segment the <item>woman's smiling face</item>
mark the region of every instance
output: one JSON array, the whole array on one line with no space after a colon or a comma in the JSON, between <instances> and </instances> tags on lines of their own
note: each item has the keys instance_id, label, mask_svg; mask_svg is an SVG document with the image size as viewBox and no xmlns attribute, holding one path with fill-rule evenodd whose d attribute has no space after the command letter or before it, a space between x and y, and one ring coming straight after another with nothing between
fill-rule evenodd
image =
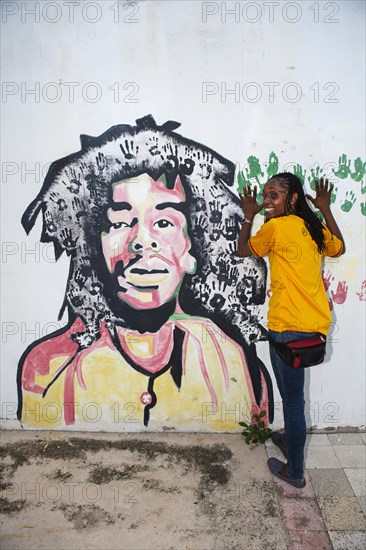
<instances>
[{"instance_id":1,"label":"woman's smiling face","mask_svg":"<svg viewBox=\"0 0 366 550\"><path fill-rule=\"evenodd\" d=\"M266 220L282 216L289 214L289 211L287 207L287 203L288 187L279 179L273 178L264 185L262 194L264 211ZM294 194L292 198L291 205L295 204L297 198L297 194Z\"/></svg>"}]
</instances>

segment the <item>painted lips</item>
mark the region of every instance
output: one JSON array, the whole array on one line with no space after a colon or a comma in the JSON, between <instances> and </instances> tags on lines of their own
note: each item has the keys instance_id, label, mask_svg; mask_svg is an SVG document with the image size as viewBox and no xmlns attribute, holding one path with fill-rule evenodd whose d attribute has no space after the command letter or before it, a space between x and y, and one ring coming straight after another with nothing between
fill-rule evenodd
<instances>
[{"instance_id":1,"label":"painted lips","mask_svg":"<svg viewBox=\"0 0 366 550\"><path fill-rule=\"evenodd\" d=\"M162 283L166 278L169 274L169 272L166 268L164 269L152 269L136 268L132 268L125 273L125 279L118 277L118 282L122 287L126 282L134 286L141 287L152 286L156 286Z\"/></svg>"}]
</instances>

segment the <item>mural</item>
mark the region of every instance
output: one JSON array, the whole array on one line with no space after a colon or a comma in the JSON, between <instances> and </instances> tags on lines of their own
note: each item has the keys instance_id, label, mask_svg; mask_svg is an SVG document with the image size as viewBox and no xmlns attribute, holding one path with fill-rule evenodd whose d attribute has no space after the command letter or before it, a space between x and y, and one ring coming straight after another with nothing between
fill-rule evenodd
<instances>
[{"instance_id":1,"label":"mural","mask_svg":"<svg viewBox=\"0 0 366 550\"><path fill-rule=\"evenodd\" d=\"M238 197L228 188L234 184L235 165L210 149L174 132L180 125L172 120L158 127L152 115L136 120L136 126L122 125L114 126L98 137L81 135L81 151L52 163L39 194L23 214L22 223L28 233L41 212L43 221L41 242L53 242L56 260L65 252L70 258L70 268L60 318L67 313L67 327L31 344L21 357L18 370L19 418L25 426L45 428L68 425L83 426L88 423L115 430L137 430L141 427L205 431L234 430L242 416L266 411L269 421L273 416L272 385L266 369L257 356L255 342L260 338L258 306L266 300L266 266L263 260L254 258L241 259L236 256L236 241L243 215Z\"/></svg>"},{"instance_id":2,"label":"mural","mask_svg":"<svg viewBox=\"0 0 366 550\"><path fill-rule=\"evenodd\" d=\"M285 168L283 167L279 171L279 159L275 152L270 152L268 161L264 163L265 167L263 170L260 160L254 156L248 156L245 168L238 173L238 190L240 193L245 185L252 183L257 184L260 192L269 178L281 171L287 170L299 177L303 184L307 182L312 190L315 191L315 183L321 176L326 177L331 181L350 178L355 182L360 183L360 189L362 194L366 194L366 186L364 177L366 173L366 163L358 156L353 162L353 168L351 168L351 162L345 153L339 157L338 164L332 162L324 167L317 166L310 168L310 175L306 176L307 169L305 169L298 163L288 163ZM356 196L354 190L346 191L346 196L341 205L342 212L350 212L356 202ZM360 202L360 210L362 215L366 216L366 201ZM335 185L332 195L332 204L336 200L338 188ZM321 217L321 213L317 212L318 216Z\"/></svg>"}]
</instances>

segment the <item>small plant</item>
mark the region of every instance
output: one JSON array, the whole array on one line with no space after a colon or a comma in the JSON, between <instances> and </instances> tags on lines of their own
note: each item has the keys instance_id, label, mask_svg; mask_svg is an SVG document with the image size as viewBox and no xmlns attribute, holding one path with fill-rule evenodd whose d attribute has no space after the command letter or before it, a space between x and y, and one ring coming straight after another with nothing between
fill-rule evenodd
<instances>
[{"instance_id":1,"label":"small plant","mask_svg":"<svg viewBox=\"0 0 366 550\"><path fill-rule=\"evenodd\" d=\"M243 422L239 422L239 425L245 429L242 433L245 439L246 444L250 445L252 449L260 443L262 444L270 437L272 430L267 427L265 423L262 419L266 416L266 412L263 411L258 414L253 414L251 421L251 423Z\"/></svg>"}]
</instances>

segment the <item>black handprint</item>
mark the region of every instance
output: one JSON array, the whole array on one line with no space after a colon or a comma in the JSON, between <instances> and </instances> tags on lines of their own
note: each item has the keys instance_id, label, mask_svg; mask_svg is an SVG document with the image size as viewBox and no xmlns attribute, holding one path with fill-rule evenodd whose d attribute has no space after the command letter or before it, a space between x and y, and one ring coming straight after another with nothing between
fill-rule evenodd
<instances>
[{"instance_id":1,"label":"black handprint","mask_svg":"<svg viewBox=\"0 0 366 550\"><path fill-rule=\"evenodd\" d=\"M211 223L220 223L222 219L222 213L220 203L217 199L213 201L209 201L209 205L211 209L211 213L209 219Z\"/></svg>"},{"instance_id":2,"label":"black handprint","mask_svg":"<svg viewBox=\"0 0 366 550\"><path fill-rule=\"evenodd\" d=\"M82 259L82 263L79 269L77 269L75 273L74 280L78 285L80 289L84 287L87 280L91 278L92 274L92 269L87 259L86 262L88 263L85 263L85 259Z\"/></svg>"},{"instance_id":3,"label":"black handprint","mask_svg":"<svg viewBox=\"0 0 366 550\"><path fill-rule=\"evenodd\" d=\"M105 304L101 301L98 301L95 306L95 307L98 312L103 314L105 312L106 308Z\"/></svg>"},{"instance_id":4,"label":"black handprint","mask_svg":"<svg viewBox=\"0 0 366 550\"><path fill-rule=\"evenodd\" d=\"M210 302L209 302L211 307L216 311L221 309L225 303L225 298L221 295L223 294L217 294L217 293L211 298Z\"/></svg>"},{"instance_id":5,"label":"black handprint","mask_svg":"<svg viewBox=\"0 0 366 550\"><path fill-rule=\"evenodd\" d=\"M203 151L202 156L202 160L207 162L211 164L212 166L213 162L213 154L206 151Z\"/></svg>"},{"instance_id":6,"label":"black handprint","mask_svg":"<svg viewBox=\"0 0 366 550\"><path fill-rule=\"evenodd\" d=\"M237 232L235 219L226 219L225 222L225 228L226 230L224 234L227 240L232 241L236 240L237 236Z\"/></svg>"},{"instance_id":7,"label":"black handprint","mask_svg":"<svg viewBox=\"0 0 366 550\"><path fill-rule=\"evenodd\" d=\"M229 272L228 285L231 286L235 286L239 276L239 271L238 267L231 267Z\"/></svg>"},{"instance_id":8,"label":"black handprint","mask_svg":"<svg viewBox=\"0 0 366 550\"><path fill-rule=\"evenodd\" d=\"M243 307L238 301L236 296L234 292L231 292L228 297L228 302L230 310L236 312L242 312Z\"/></svg>"},{"instance_id":9,"label":"black handprint","mask_svg":"<svg viewBox=\"0 0 366 550\"><path fill-rule=\"evenodd\" d=\"M195 167L195 162L193 159L189 158L185 158L183 162L182 161L180 158L181 162L179 166L179 170L184 174L186 175L190 175L193 173L194 165Z\"/></svg>"},{"instance_id":10,"label":"black handprint","mask_svg":"<svg viewBox=\"0 0 366 550\"><path fill-rule=\"evenodd\" d=\"M74 249L75 246L78 239L78 237L74 238L72 238L72 232L70 228L65 228L60 232L60 236L62 240L62 245L63 245L65 249Z\"/></svg>"},{"instance_id":11,"label":"black handprint","mask_svg":"<svg viewBox=\"0 0 366 550\"><path fill-rule=\"evenodd\" d=\"M204 199L200 197L195 201L194 205L197 212L200 211L206 211L207 209L207 207Z\"/></svg>"},{"instance_id":12,"label":"black handprint","mask_svg":"<svg viewBox=\"0 0 366 550\"><path fill-rule=\"evenodd\" d=\"M84 216L88 215L87 214L84 201L82 201L77 197L75 197L72 202L72 206L75 213L76 211L76 219L79 220Z\"/></svg>"},{"instance_id":13,"label":"black handprint","mask_svg":"<svg viewBox=\"0 0 366 550\"><path fill-rule=\"evenodd\" d=\"M247 276L247 277L238 282L237 289L237 295L239 299L242 303L246 304L250 303L250 299L252 298L255 288L255 282L253 278Z\"/></svg>"},{"instance_id":14,"label":"black handprint","mask_svg":"<svg viewBox=\"0 0 366 550\"><path fill-rule=\"evenodd\" d=\"M52 216L50 212L48 211L47 210L44 214L44 218L46 227L48 232L50 233L54 233L56 230L57 229Z\"/></svg>"},{"instance_id":15,"label":"black handprint","mask_svg":"<svg viewBox=\"0 0 366 550\"><path fill-rule=\"evenodd\" d=\"M99 173L100 174L104 171L107 166L107 160L104 154L100 152L99 152L97 156L96 157L96 162Z\"/></svg>"},{"instance_id":16,"label":"black handprint","mask_svg":"<svg viewBox=\"0 0 366 550\"><path fill-rule=\"evenodd\" d=\"M178 158L174 155L172 154L167 156L166 170L170 173L176 171L178 167Z\"/></svg>"},{"instance_id":17,"label":"black handprint","mask_svg":"<svg viewBox=\"0 0 366 550\"><path fill-rule=\"evenodd\" d=\"M161 150L159 148L159 140L157 136L152 136L149 140L154 143L153 144L148 150L151 155L155 156L161 154Z\"/></svg>"},{"instance_id":18,"label":"black handprint","mask_svg":"<svg viewBox=\"0 0 366 550\"><path fill-rule=\"evenodd\" d=\"M67 208L67 204L65 200L61 198L59 200L58 198L57 204L60 211L66 210Z\"/></svg>"},{"instance_id":19,"label":"black handprint","mask_svg":"<svg viewBox=\"0 0 366 550\"><path fill-rule=\"evenodd\" d=\"M120 148L125 158L128 160L132 159L134 156L133 152L134 146L132 139L129 143L127 139L125 139L124 145L124 147L122 143L120 144ZM131 148L131 153L130 151Z\"/></svg>"},{"instance_id":20,"label":"black handprint","mask_svg":"<svg viewBox=\"0 0 366 550\"><path fill-rule=\"evenodd\" d=\"M201 177L204 181L209 179L211 175L212 171L212 167L210 164L206 163L200 163L199 166L201 170L197 175Z\"/></svg>"},{"instance_id":21,"label":"black handprint","mask_svg":"<svg viewBox=\"0 0 366 550\"><path fill-rule=\"evenodd\" d=\"M70 168L72 169L66 170L66 175L68 178L68 182L63 181L64 184L71 193L78 194L81 186L81 182L80 180L81 176L76 172L75 168Z\"/></svg>"},{"instance_id":22,"label":"black handprint","mask_svg":"<svg viewBox=\"0 0 366 550\"><path fill-rule=\"evenodd\" d=\"M214 227L212 231L209 234L209 239L214 242L217 242L220 238L222 234L220 229L216 227Z\"/></svg>"},{"instance_id":23,"label":"black handprint","mask_svg":"<svg viewBox=\"0 0 366 550\"><path fill-rule=\"evenodd\" d=\"M49 196L50 196L50 200L56 204L59 199L59 194L55 192L51 192Z\"/></svg>"},{"instance_id":24,"label":"black handprint","mask_svg":"<svg viewBox=\"0 0 366 550\"><path fill-rule=\"evenodd\" d=\"M75 212L81 209L81 202L79 197L74 197L72 201L72 206Z\"/></svg>"},{"instance_id":25,"label":"black handprint","mask_svg":"<svg viewBox=\"0 0 366 550\"><path fill-rule=\"evenodd\" d=\"M211 195L214 199L219 199L223 197L224 197L224 193L217 184L218 183L215 183L211 185L209 190Z\"/></svg>"},{"instance_id":26,"label":"black handprint","mask_svg":"<svg viewBox=\"0 0 366 550\"><path fill-rule=\"evenodd\" d=\"M75 288L71 288L68 293L68 296L70 301L73 306L78 308L79 307L83 305L84 301L83 297L80 295L80 291L79 290Z\"/></svg>"},{"instance_id":27,"label":"black handprint","mask_svg":"<svg viewBox=\"0 0 366 550\"><path fill-rule=\"evenodd\" d=\"M207 229L207 222L203 215L199 215L196 219L193 219L193 225L198 238L202 238L206 233Z\"/></svg>"},{"instance_id":28,"label":"black handprint","mask_svg":"<svg viewBox=\"0 0 366 550\"><path fill-rule=\"evenodd\" d=\"M92 283L89 291L91 295L96 295L100 294L102 289L102 285L100 283L96 282Z\"/></svg>"}]
</instances>

